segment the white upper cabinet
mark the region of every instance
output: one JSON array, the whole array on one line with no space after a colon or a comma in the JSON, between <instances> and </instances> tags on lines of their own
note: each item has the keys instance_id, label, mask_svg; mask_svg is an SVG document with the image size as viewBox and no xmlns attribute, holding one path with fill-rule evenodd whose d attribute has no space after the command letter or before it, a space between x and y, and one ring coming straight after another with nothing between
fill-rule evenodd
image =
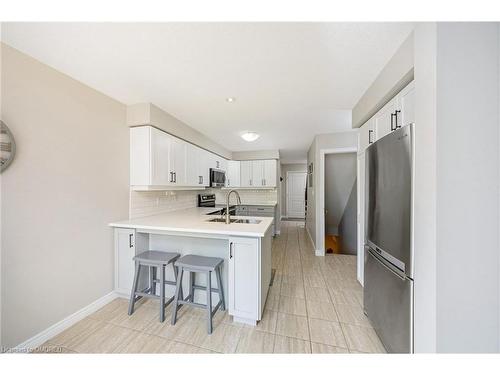
<instances>
[{"instance_id":1,"label":"white upper cabinet","mask_svg":"<svg viewBox=\"0 0 500 375\"><path fill-rule=\"evenodd\" d=\"M130 184L134 190L148 190L172 188L203 188L209 185L209 168L227 169L227 161L223 158L200 148L151 126L130 127Z\"/></svg>"},{"instance_id":2,"label":"white upper cabinet","mask_svg":"<svg viewBox=\"0 0 500 375\"><path fill-rule=\"evenodd\" d=\"M187 143L175 137L169 136L170 142L169 164L172 175L172 184L178 186L187 186L186 169L186 159Z\"/></svg>"},{"instance_id":3,"label":"white upper cabinet","mask_svg":"<svg viewBox=\"0 0 500 375\"><path fill-rule=\"evenodd\" d=\"M240 186L245 187L251 187L252 185L252 173L253 162L251 161L241 161L240 164Z\"/></svg>"},{"instance_id":4,"label":"white upper cabinet","mask_svg":"<svg viewBox=\"0 0 500 375\"><path fill-rule=\"evenodd\" d=\"M412 82L402 90L398 95L398 104L399 108L398 112L397 121L398 127L407 125L411 123L415 123L415 90L414 83Z\"/></svg>"},{"instance_id":5,"label":"white upper cabinet","mask_svg":"<svg viewBox=\"0 0 500 375\"><path fill-rule=\"evenodd\" d=\"M396 129L396 110L398 109L397 104L397 99L396 97L391 100L374 116L375 130L376 135L378 139L383 137L388 134L392 131Z\"/></svg>"},{"instance_id":6,"label":"white upper cabinet","mask_svg":"<svg viewBox=\"0 0 500 375\"><path fill-rule=\"evenodd\" d=\"M231 160L227 161L226 183L226 187L239 187L241 186L240 179L240 161L236 161Z\"/></svg>"},{"instance_id":7,"label":"white upper cabinet","mask_svg":"<svg viewBox=\"0 0 500 375\"><path fill-rule=\"evenodd\" d=\"M255 160L251 161L240 161L240 186L247 188L272 188L276 187L277 179L277 160Z\"/></svg>"},{"instance_id":8,"label":"white upper cabinet","mask_svg":"<svg viewBox=\"0 0 500 375\"><path fill-rule=\"evenodd\" d=\"M264 161L262 160L255 160L257 161L252 161L252 173L251 186L254 187L260 187L264 186Z\"/></svg>"},{"instance_id":9,"label":"white upper cabinet","mask_svg":"<svg viewBox=\"0 0 500 375\"><path fill-rule=\"evenodd\" d=\"M358 153L363 154L368 146L375 141L376 137L375 130L375 123L374 118L372 118L361 126L358 135Z\"/></svg>"},{"instance_id":10,"label":"white upper cabinet","mask_svg":"<svg viewBox=\"0 0 500 375\"><path fill-rule=\"evenodd\" d=\"M268 187L275 187L277 183L277 161L275 160L265 160L264 163L264 182L263 186Z\"/></svg>"},{"instance_id":11,"label":"white upper cabinet","mask_svg":"<svg viewBox=\"0 0 500 375\"><path fill-rule=\"evenodd\" d=\"M370 144L397 129L401 127L415 122L415 92L414 83L413 81L405 87L369 120L361 126L358 135L358 153L362 154Z\"/></svg>"}]
</instances>

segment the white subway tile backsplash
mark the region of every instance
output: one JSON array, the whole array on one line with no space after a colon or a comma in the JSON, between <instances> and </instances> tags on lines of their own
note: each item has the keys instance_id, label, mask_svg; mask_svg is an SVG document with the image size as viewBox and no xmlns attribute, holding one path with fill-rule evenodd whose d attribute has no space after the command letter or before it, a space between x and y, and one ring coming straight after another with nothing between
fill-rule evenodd
<instances>
[{"instance_id":1,"label":"white subway tile backsplash","mask_svg":"<svg viewBox=\"0 0 500 375\"><path fill-rule=\"evenodd\" d=\"M181 191L177 190L173 191L130 191L130 199L129 218L136 218L166 213L173 211L196 207L197 205L197 196L201 193L205 194L212 193L216 194L216 204L224 204L228 190L214 189L207 189L198 191ZM278 197L276 189L270 190L260 190L236 189L240 195L243 204L268 204L277 202ZM236 199L232 195L231 203L236 205Z\"/></svg>"}]
</instances>

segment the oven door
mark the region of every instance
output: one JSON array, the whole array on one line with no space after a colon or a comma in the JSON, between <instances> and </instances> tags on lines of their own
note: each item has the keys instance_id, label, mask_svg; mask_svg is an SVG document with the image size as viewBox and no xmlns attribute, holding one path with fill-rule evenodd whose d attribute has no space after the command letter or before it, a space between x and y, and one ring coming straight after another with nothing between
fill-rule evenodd
<instances>
[{"instance_id":1,"label":"oven door","mask_svg":"<svg viewBox=\"0 0 500 375\"><path fill-rule=\"evenodd\" d=\"M221 170L215 169L210 169L210 186L213 187L221 187L225 186L225 172Z\"/></svg>"}]
</instances>

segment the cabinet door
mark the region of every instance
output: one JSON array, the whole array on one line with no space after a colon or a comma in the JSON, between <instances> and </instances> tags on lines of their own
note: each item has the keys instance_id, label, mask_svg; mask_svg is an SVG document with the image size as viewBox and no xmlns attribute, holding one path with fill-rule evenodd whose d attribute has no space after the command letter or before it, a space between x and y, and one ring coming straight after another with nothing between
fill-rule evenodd
<instances>
[{"instance_id":1,"label":"cabinet door","mask_svg":"<svg viewBox=\"0 0 500 375\"><path fill-rule=\"evenodd\" d=\"M251 187L252 185L252 176L253 162L251 161L241 161L240 164L240 183L241 187Z\"/></svg>"},{"instance_id":2,"label":"cabinet door","mask_svg":"<svg viewBox=\"0 0 500 375\"><path fill-rule=\"evenodd\" d=\"M398 126L403 126L407 125L411 123L415 123L415 92L414 83L412 82L402 90L398 96L398 102L399 110L397 119L398 123Z\"/></svg>"},{"instance_id":3,"label":"cabinet door","mask_svg":"<svg viewBox=\"0 0 500 375\"><path fill-rule=\"evenodd\" d=\"M358 254L357 261L358 262L357 269L357 278L361 285L364 285L364 263L365 223L365 154L363 154L358 156L357 161L357 199L358 203L357 208L357 256Z\"/></svg>"},{"instance_id":4,"label":"cabinet door","mask_svg":"<svg viewBox=\"0 0 500 375\"><path fill-rule=\"evenodd\" d=\"M390 133L391 131L395 130L395 118L397 107L397 98L394 98L389 102L374 116L375 124L375 129L376 139L379 139Z\"/></svg>"},{"instance_id":5,"label":"cabinet door","mask_svg":"<svg viewBox=\"0 0 500 375\"><path fill-rule=\"evenodd\" d=\"M114 234L115 232L115 290L120 293L127 294L131 292L134 275L134 263L133 258L135 255L135 230L132 229L116 228Z\"/></svg>"},{"instance_id":6,"label":"cabinet door","mask_svg":"<svg viewBox=\"0 0 500 375\"><path fill-rule=\"evenodd\" d=\"M186 181L186 155L187 143L179 139L174 137L170 137L170 155L169 162L170 170L173 174L173 184L180 186L185 186L187 182Z\"/></svg>"},{"instance_id":7,"label":"cabinet door","mask_svg":"<svg viewBox=\"0 0 500 375\"><path fill-rule=\"evenodd\" d=\"M220 165L219 169L223 170L223 171L227 172L228 168L228 160L224 159L225 158L220 158Z\"/></svg>"},{"instance_id":8,"label":"cabinet door","mask_svg":"<svg viewBox=\"0 0 500 375\"><path fill-rule=\"evenodd\" d=\"M187 144L186 149L186 186L197 186L201 185L201 177L199 173L199 163L200 165L199 156L199 148L191 144Z\"/></svg>"},{"instance_id":9,"label":"cabinet door","mask_svg":"<svg viewBox=\"0 0 500 375\"><path fill-rule=\"evenodd\" d=\"M200 148L199 151L199 162L198 166L199 170L199 175L201 178L201 186L209 186L210 183L209 178L210 161L209 157L210 153L209 152L205 150Z\"/></svg>"},{"instance_id":10,"label":"cabinet door","mask_svg":"<svg viewBox=\"0 0 500 375\"><path fill-rule=\"evenodd\" d=\"M226 185L228 187L240 187L240 162L231 160L229 161L228 162L227 172Z\"/></svg>"},{"instance_id":11,"label":"cabinet door","mask_svg":"<svg viewBox=\"0 0 500 375\"><path fill-rule=\"evenodd\" d=\"M252 161L252 173L251 186L254 187L262 187L264 183L264 161L262 160L254 160L256 161Z\"/></svg>"},{"instance_id":12,"label":"cabinet door","mask_svg":"<svg viewBox=\"0 0 500 375\"><path fill-rule=\"evenodd\" d=\"M228 287L229 291L229 314L248 319L255 320L259 320L259 290L260 286L259 277L259 240L255 238L249 238L231 237L229 245L229 283Z\"/></svg>"},{"instance_id":13,"label":"cabinet door","mask_svg":"<svg viewBox=\"0 0 500 375\"><path fill-rule=\"evenodd\" d=\"M364 154L365 150L370 144L374 142L375 138L374 122L374 118L372 118L361 126L358 135L358 154Z\"/></svg>"},{"instance_id":14,"label":"cabinet door","mask_svg":"<svg viewBox=\"0 0 500 375\"><path fill-rule=\"evenodd\" d=\"M169 135L155 128L151 128L151 175L151 185L166 185L170 184L172 179L170 174L169 157L171 144Z\"/></svg>"},{"instance_id":15,"label":"cabinet door","mask_svg":"<svg viewBox=\"0 0 500 375\"><path fill-rule=\"evenodd\" d=\"M270 187L274 187L276 186L277 174L277 164L276 160L265 160L264 163L264 171L263 186Z\"/></svg>"}]
</instances>

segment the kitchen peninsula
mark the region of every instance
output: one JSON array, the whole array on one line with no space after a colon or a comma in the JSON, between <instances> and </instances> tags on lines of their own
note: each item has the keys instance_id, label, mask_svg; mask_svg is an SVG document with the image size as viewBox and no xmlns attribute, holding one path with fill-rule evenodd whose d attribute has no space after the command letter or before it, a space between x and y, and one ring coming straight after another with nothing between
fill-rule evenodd
<instances>
[{"instance_id":1,"label":"kitchen peninsula","mask_svg":"<svg viewBox=\"0 0 500 375\"><path fill-rule=\"evenodd\" d=\"M130 294L134 272L133 256L147 250L177 252L182 255L191 254L224 258L222 277L229 315L236 321L256 326L262 315L271 277L271 243L274 218L268 217L231 216L231 219L246 221L241 223L233 222L231 224L215 221L221 218L208 215L214 208L192 208L163 214L115 222L108 224L115 229L115 291L127 299ZM206 303L205 293L195 294L195 302ZM146 288L148 277L146 272L140 279L140 286ZM166 285L166 296L173 295L175 287ZM173 273L170 269L166 279L174 280ZM218 304L218 297L213 294L213 305ZM205 285L205 280L199 279L196 284ZM187 280L184 280L183 288L187 291ZM214 276L213 285L217 284Z\"/></svg>"}]
</instances>

